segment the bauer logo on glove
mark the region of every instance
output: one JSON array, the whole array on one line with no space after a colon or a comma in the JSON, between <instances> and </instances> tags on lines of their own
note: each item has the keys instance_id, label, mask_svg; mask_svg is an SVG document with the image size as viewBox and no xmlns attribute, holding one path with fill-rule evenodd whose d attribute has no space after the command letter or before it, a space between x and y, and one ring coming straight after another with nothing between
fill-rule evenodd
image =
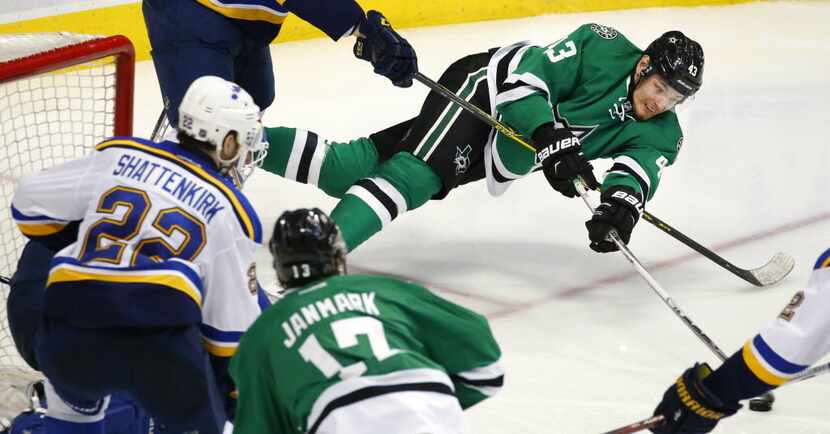
<instances>
[{"instance_id":1,"label":"bauer logo on glove","mask_svg":"<svg viewBox=\"0 0 830 434\"><path fill-rule=\"evenodd\" d=\"M568 150L570 148L579 148L581 144L578 138L574 136L569 136L556 141L553 143L547 146L537 153L537 161L541 163L550 156L562 151Z\"/></svg>"}]
</instances>

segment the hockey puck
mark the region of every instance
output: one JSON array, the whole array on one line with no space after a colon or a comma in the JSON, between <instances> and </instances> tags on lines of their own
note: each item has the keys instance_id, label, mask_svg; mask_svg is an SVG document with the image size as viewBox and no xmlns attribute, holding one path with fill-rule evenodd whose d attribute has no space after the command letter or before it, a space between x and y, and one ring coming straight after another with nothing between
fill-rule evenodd
<instances>
[{"instance_id":1,"label":"hockey puck","mask_svg":"<svg viewBox=\"0 0 830 434\"><path fill-rule=\"evenodd\" d=\"M749 400L749 409L753 411L760 412L768 412L772 410L772 402L764 399L758 398Z\"/></svg>"}]
</instances>

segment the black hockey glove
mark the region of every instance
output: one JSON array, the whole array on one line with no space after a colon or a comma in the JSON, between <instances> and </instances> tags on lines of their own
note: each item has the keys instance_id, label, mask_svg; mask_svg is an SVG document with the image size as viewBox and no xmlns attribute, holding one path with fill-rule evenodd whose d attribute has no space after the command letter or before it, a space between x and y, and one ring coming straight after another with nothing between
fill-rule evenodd
<instances>
[{"instance_id":1,"label":"black hockey glove","mask_svg":"<svg viewBox=\"0 0 830 434\"><path fill-rule=\"evenodd\" d=\"M617 251L618 247L607 235L614 228L623 242L628 244L633 229L643 212L642 198L629 186L614 186L602 192L601 197L602 203L596 208L592 217L586 224L589 235L591 249L597 252L604 253Z\"/></svg>"},{"instance_id":2,"label":"black hockey glove","mask_svg":"<svg viewBox=\"0 0 830 434\"><path fill-rule=\"evenodd\" d=\"M735 414L742 406L736 402L730 403L724 403L709 390L703 383L703 379L711 373L711 368L705 363L695 365L684 372L668 390L664 393L663 398L655 410L654 415L663 415L666 422L659 427L650 429L653 433L662 434L699 434L711 432L722 418Z\"/></svg>"},{"instance_id":3,"label":"black hockey glove","mask_svg":"<svg viewBox=\"0 0 830 434\"><path fill-rule=\"evenodd\" d=\"M573 184L573 179L578 176L582 178L589 190L597 189L600 185L593 174L593 167L583 153L579 139L572 134L566 127L556 128L553 123L547 123L537 128L533 135L533 140L538 148L537 157L543 168L543 172L550 185L557 191L569 198L577 196L578 194Z\"/></svg>"},{"instance_id":4,"label":"black hockey glove","mask_svg":"<svg viewBox=\"0 0 830 434\"><path fill-rule=\"evenodd\" d=\"M359 23L357 31L357 40L353 48L354 55L358 58L369 61L374 66L374 72L390 79L396 87L408 87L412 85L413 75L418 71L416 54L410 44L393 29L385 17L379 11L369 10L364 20Z\"/></svg>"}]
</instances>

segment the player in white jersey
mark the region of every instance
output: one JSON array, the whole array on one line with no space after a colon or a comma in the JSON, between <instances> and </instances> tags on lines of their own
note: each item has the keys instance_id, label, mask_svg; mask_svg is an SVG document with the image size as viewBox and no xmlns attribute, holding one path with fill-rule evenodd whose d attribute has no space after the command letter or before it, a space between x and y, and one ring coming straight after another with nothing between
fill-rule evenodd
<instances>
[{"instance_id":1,"label":"player in white jersey","mask_svg":"<svg viewBox=\"0 0 830 434\"><path fill-rule=\"evenodd\" d=\"M733 415L741 408L737 401L761 395L785 383L830 352L830 248L818 257L805 289L798 291L776 319L768 323L739 350L714 371L706 364L697 364L685 371L665 393L654 414L662 414L667 422L651 431L659 434L682 433L694 434L711 432L721 418Z\"/></svg>"},{"instance_id":2,"label":"player in white jersey","mask_svg":"<svg viewBox=\"0 0 830 434\"><path fill-rule=\"evenodd\" d=\"M51 433L104 433L104 413L111 393L126 393L143 406L167 432L221 433L227 419L225 408L235 405L229 397L234 387L225 369L241 335L267 304L257 285L253 254L263 236L257 214L229 175L241 173L263 141L259 106L237 85L216 77L201 77L190 86L180 107L179 142L156 143L132 137L116 137L100 143L93 154L21 179L11 209L21 231L30 238L52 243L71 241L51 261L41 325L35 347L36 360L47 378L47 431Z\"/></svg>"}]
</instances>

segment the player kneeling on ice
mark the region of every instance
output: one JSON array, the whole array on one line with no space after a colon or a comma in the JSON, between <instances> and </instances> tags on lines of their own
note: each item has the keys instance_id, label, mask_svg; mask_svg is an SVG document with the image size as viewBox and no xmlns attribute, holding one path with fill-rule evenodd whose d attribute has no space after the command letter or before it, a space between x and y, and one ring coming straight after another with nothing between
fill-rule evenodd
<instances>
[{"instance_id":1,"label":"player kneeling on ice","mask_svg":"<svg viewBox=\"0 0 830 434\"><path fill-rule=\"evenodd\" d=\"M666 422L650 431L660 434L689 433L698 434L711 432L722 418L735 414L741 407L739 401L762 395L791 380L798 379L799 375L830 352L830 254L829 248L817 259L806 288L797 292L777 317L766 325L718 368L713 371L706 363L696 364L684 372L666 391L654 414L664 416ZM757 402L750 402L750 408L757 411L771 411L771 403Z\"/></svg>"},{"instance_id":2,"label":"player kneeling on ice","mask_svg":"<svg viewBox=\"0 0 830 434\"><path fill-rule=\"evenodd\" d=\"M552 187L569 198L577 196L572 180L579 175L592 189L598 186L590 159L612 158L615 162L602 181L602 202L587 225L591 249L600 252L615 251L617 246L605 237L614 228L627 243L647 201L654 196L663 169L675 162L684 138L673 108L694 95L702 84L704 60L701 45L677 31L666 32L643 51L611 27L588 23L554 44L542 47L523 42L465 57L450 65L438 82L535 142L536 149L525 148L433 91L428 95L417 117L363 138L343 143L323 141L317 134L294 128L266 128L271 148L262 168L290 179L318 186L330 195L342 199L330 214L342 230L348 249L353 249L405 211L417 208L430 199L444 200L455 187L485 178L490 194L501 195L512 181L541 169Z\"/></svg>"},{"instance_id":3,"label":"player kneeling on ice","mask_svg":"<svg viewBox=\"0 0 830 434\"><path fill-rule=\"evenodd\" d=\"M264 312L243 336L229 369L239 392L234 431L238 434L284 433L455 434L466 432L462 411L501 390L504 373L499 363L500 350L483 316L443 299L420 286L387 277L346 274L346 248L336 224L321 211L302 209L283 213L276 222L270 246L280 284L286 288L283 297Z\"/></svg>"},{"instance_id":4,"label":"player kneeling on ice","mask_svg":"<svg viewBox=\"0 0 830 434\"><path fill-rule=\"evenodd\" d=\"M188 88L180 108L179 142L156 143L132 137L116 137L100 143L92 155L26 177L20 180L12 205L13 216L24 235L58 251L51 261L42 310L42 322L35 332L33 359L48 379L46 390L48 405L45 423L48 433L110 433L105 417L110 393L129 396L155 419L157 429L167 433L220 434L235 406L227 366L242 333L260 313L262 300L255 277L254 254L262 235L259 218L230 176L248 173L246 163L257 159L249 154L260 147L262 131L258 107L242 88L217 77L200 77ZM51 250L33 254L43 259Z\"/></svg>"}]
</instances>

